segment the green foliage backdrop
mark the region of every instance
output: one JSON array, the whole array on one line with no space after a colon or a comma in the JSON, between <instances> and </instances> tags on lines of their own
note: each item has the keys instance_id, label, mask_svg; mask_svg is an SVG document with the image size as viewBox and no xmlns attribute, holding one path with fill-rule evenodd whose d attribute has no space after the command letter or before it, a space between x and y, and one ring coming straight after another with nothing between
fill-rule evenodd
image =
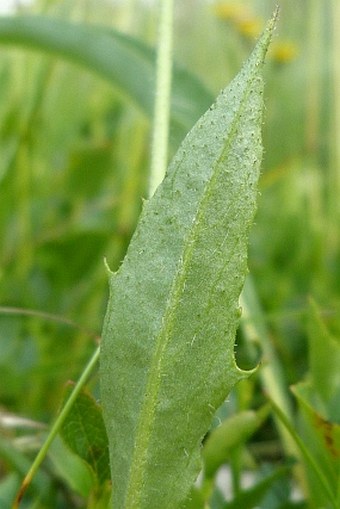
<instances>
[{"instance_id":1,"label":"green foliage backdrop","mask_svg":"<svg viewBox=\"0 0 340 509\"><path fill-rule=\"evenodd\" d=\"M0 371L0 505L8 508L63 399L67 380L76 380L97 344L108 295L104 256L114 271L120 266L147 193L153 77L152 65L157 27L155 8L137 0L123 2L42 0L20 10L20 21L0 18ZM263 358L257 374L238 385L212 422L217 432L220 421L234 430L231 415L240 415L241 428L251 421L249 433L239 434L231 447L223 436L217 439L226 444L224 461L217 458L216 465L229 464L233 484L227 501L209 470L200 489L194 487L188 508L198 509L209 501L211 508L241 507L339 507L339 403L340 265L340 181L339 124L340 112L338 58L340 16L338 2L282 0L279 24L265 68L265 94L264 153L256 222L251 234L249 262L251 277L236 349L238 364L246 370ZM174 88L172 104L171 153L220 89L236 75L274 7L272 0L207 2L189 1L176 3ZM107 489L100 498L89 466L71 452L69 446L56 441L23 502L22 508L107 507ZM291 467L288 458L295 449L277 421L278 414L267 409L263 388L272 397L283 391L286 415L326 477L326 487L305 456L298 457L298 466ZM80 26L86 44L67 28L73 45L73 54L63 27ZM251 491L243 489L244 470L254 472ZM98 34L100 66L88 33ZM98 377L94 375L89 387L95 398L99 398ZM62 55L51 43L54 36L65 49ZM119 73L109 73L111 59L115 59ZM269 378L275 374L275 394ZM38 14L38 21L27 17Z\"/></svg>"}]
</instances>

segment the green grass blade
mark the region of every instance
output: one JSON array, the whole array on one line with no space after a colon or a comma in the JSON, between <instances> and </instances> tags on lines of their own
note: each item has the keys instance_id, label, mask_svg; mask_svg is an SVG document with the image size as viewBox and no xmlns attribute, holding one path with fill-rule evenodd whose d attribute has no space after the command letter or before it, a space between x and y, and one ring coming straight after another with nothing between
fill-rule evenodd
<instances>
[{"instance_id":1,"label":"green grass blade","mask_svg":"<svg viewBox=\"0 0 340 509\"><path fill-rule=\"evenodd\" d=\"M251 276L248 276L241 296L242 315L241 326L243 333L248 341L249 348L252 342L259 344L262 350L263 356L263 364L260 368L259 372L264 390L275 403L279 405L286 415L288 419L292 420L293 416L292 406L289 398L284 371L273 346L256 291L256 288ZM283 425L278 421L278 429L281 434L285 448L288 454L294 456L297 452L296 445ZM257 317L255 321L251 319L252 314Z\"/></svg>"},{"instance_id":2,"label":"green grass blade","mask_svg":"<svg viewBox=\"0 0 340 509\"><path fill-rule=\"evenodd\" d=\"M151 118L153 114L155 90L155 52L150 48L138 40L107 27L81 24L77 24L57 19L35 16L0 17L0 44L20 46L26 49L40 50L68 60L74 63L84 66L109 81ZM213 102L210 94L198 80L185 70L175 66L173 77L173 88L171 109L172 135L175 142L180 141L203 112Z\"/></svg>"},{"instance_id":3,"label":"green grass blade","mask_svg":"<svg viewBox=\"0 0 340 509\"><path fill-rule=\"evenodd\" d=\"M290 434L296 443L302 454L306 462L311 468L314 472L320 482L320 486L324 493L325 497L330 502L332 509L338 509L336 498L333 492L328 480L323 471L320 467L317 461L314 457L310 451L306 446L303 441L295 430L293 426L286 416L279 407L272 400L271 402L272 406L276 416L277 416Z\"/></svg>"},{"instance_id":4,"label":"green grass blade","mask_svg":"<svg viewBox=\"0 0 340 509\"><path fill-rule=\"evenodd\" d=\"M261 140L262 106L262 65L274 23L273 19L237 79L221 93L216 102L200 120L186 138L171 165L163 182L151 200L145 203L140 221L121 268L110 280L110 296L103 334L101 356L101 380L102 402L110 446L114 507L129 509L174 509L184 500L200 469L200 444L209 427L213 415L235 383L248 375L236 366L234 355L234 340L239 318L238 300L247 270L246 265L248 234L255 210L258 176L262 153Z\"/></svg>"}]
</instances>

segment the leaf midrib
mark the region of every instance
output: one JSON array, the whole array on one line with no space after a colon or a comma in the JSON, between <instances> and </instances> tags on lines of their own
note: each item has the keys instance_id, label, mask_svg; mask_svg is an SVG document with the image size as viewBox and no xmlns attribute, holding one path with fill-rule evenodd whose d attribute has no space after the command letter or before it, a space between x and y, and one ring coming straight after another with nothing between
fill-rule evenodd
<instances>
[{"instance_id":1,"label":"leaf midrib","mask_svg":"<svg viewBox=\"0 0 340 509\"><path fill-rule=\"evenodd\" d=\"M211 177L206 185L201 198L198 202L196 215L191 229L184 245L183 256L183 263L175 277L167 304L157 342L145 389L146 398L141 406L140 418L138 423L134 450L131 464L125 509L135 509L140 507L140 496L142 492L140 488L142 483L149 441L152 435L152 427L160 384L160 377L163 355L166 348L176 314L176 309L180 301L179 297L183 290L187 269L190 264L195 245L196 233L200 223L200 219L204 213L211 194L210 190L214 185L220 174L223 170L219 168L236 136L238 126L253 84L255 80L255 75L245 88L243 97L231 123L228 139L219 157L212 166Z\"/></svg>"}]
</instances>

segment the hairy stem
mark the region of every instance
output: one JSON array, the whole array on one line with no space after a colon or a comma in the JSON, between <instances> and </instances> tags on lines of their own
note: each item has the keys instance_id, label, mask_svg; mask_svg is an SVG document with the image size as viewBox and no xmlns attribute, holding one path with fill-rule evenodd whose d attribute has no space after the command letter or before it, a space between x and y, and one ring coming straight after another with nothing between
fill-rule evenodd
<instances>
[{"instance_id":1,"label":"hairy stem","mask_svg":"<svg viewBox=\"0 0 340 509\"><path fill-rule=\"evenodd\" d=\"M156 93L154 107L154 116L152 142L151 157L151 167L149 181L149 196L151 197L163 178L167 167L168 157L169 124L170 112L171 86L172 60L172 41L173 19L173 0L162 0L160 8L159 39L158 44L156 70Z\"/></svg>"}]
</instances>

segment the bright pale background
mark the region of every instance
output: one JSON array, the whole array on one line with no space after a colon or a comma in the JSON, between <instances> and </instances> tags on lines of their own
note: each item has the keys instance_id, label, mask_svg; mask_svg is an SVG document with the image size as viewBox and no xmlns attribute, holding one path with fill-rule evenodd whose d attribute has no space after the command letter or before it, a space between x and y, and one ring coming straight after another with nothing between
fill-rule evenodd
<instances>
[{"instance_id":1,"label":"bright pale background","mask_svg":"<svg viewBox=\"0 0 340 509\"><path fill-rule=\"evenodd\" d=\"M0 15L7 14L11 13L15 7L16 6L21 4L22 5L31 3L31 0L0 0Z\"/></svg>"}]
</instances>

